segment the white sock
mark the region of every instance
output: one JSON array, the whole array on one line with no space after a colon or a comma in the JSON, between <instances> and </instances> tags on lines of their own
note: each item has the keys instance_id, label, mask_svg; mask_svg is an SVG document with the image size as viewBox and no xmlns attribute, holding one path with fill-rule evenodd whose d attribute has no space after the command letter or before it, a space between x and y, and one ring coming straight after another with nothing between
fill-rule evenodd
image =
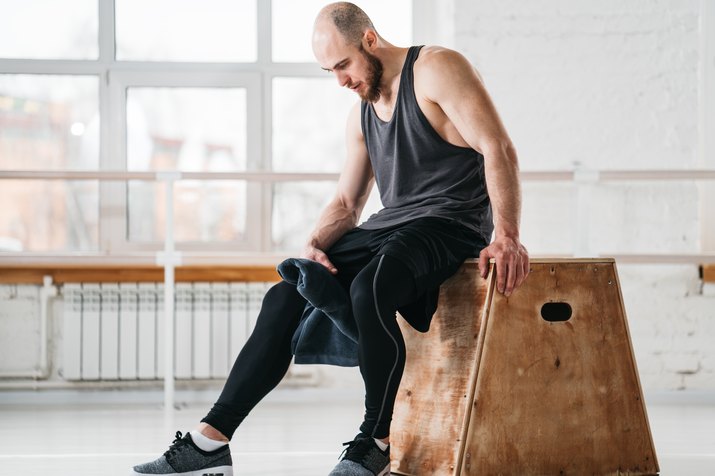
<instances>
[{"instance_id":1,"label":"white sock","mask_svg":"<svg viewBox=\"0 0 715 476\"><path fill-rule=\"evenodd\" d=\"M385 451L389 445L376 438L373 438L378 447L381 451Z\"/></svg>"},{"instance_id":2,"label":"white sock","mask_svg":"<svg viewBox=\"0 0 715 476\"><path fill-rule=\"evenodd\" d=\"M197 446L204 451L210 452L222 447L229 443L222 441L214 440L207 437L196 430L192 430L190 433L192 439Z\"/></svg>"}]
</instances>

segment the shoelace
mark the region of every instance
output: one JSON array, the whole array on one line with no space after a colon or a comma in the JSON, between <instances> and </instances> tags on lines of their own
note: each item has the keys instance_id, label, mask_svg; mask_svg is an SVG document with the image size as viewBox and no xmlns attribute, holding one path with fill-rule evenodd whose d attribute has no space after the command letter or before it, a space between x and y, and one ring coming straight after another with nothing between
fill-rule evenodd
<instances>
[{"instance_id":1,"label":"shoelace","mask_svg":"<svg viewBox=\"0 0 715 476\"><path fill-rule=\"evenodd\" d=\"M369 440L366 438L357 438L351 441L342 443L343 446L347 446L338 458L339 460L344 454L346 459L349 457L352 460L361 461L367 454L370 449Z\"/></svg>"},{"instance_id":2,"label":"shoelace","mask_svg":"<svg viewBox=\"0 0 715 476\"><path fill-rule=\"evenodd\" d=\"M167 459L172 458L177 452L181 451L182 447L188 444L187 440L183 439L181 431L176 431L175 438L168 450L163 454Z\"/></svg>"}]
</instances>

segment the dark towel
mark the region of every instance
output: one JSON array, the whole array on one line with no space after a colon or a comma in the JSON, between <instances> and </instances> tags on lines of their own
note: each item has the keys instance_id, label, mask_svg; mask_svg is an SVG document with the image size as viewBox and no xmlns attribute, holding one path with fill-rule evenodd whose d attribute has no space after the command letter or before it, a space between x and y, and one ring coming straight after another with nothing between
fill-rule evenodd
<instances>
[{"instance_id":1,"label":"dark towel","mask_svg":"<svg viewBox=\"0 0 715 476\"><path fill-rule=\"evenodd\" d=\"M349 367L358 365L358 331L352 311L350 296L337 279L320 263L307 259L288 258L278 265L277 271L286 282L296 285L297 291L308 301L298 326L292 338L292 350L296 364L323 364ZM432 316L437 308L439 287L422 293L417 300L399 309L400 313L411 326L421 332L428 332Z\"/></svg>"},{"instance_id":2,"label":"dark towel","mask_svg":"<svg viewBox=\"0 0 715 476\"><path fill-rule=\"evenodd\" d=\"M295 364L325 364L343 366L358 366L357 329L349 296L336 278L322 265L312 260L289 258L278 265L277 271L285 281L296 285L297 290L308 302L292 340L292 352L295 356Z\"/></svg>"}]
</instances>

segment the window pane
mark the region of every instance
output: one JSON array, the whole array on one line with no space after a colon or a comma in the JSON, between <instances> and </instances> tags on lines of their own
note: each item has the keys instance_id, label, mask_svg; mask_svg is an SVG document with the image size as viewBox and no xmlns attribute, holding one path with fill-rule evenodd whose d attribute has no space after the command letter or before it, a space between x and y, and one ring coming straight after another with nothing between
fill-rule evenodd
<instances>
[{"instance_id":1,"label":"window pane","mask_svg":"<svg viewBox=\"0 0 715 476\"><path fill-rule=\"evenodd\" d=\"M274 251L294 251L302 249L309 234L314 228L320 213L332 198L335 192L336 183L329 181L319 182L299 182L275 183L273 191L272 235Z\"/></svg>"},{"instance_id":2,"label":"window pane","mask_svg":"<svg viewBox=\"0 0 715 476\"><path fill-rule=\"evenodd\" d=\"M14 180L3 180L0 186L0 203L13 205L0 207L0 251L31 251L35 252L58 251L93 251L98 249L98 185L96 181Z\"/></svg>"},{"instance_id":3,"label":"window pane","mask_svg":"<svg viewBox=\"0 0 715 476\"><path fill-rule=\"evenodd\" d=\"M96 77L0 74L0 169L49 169L53 170L72 169L97 169L99 162L99 124L98 81Z\"/></svg>"},{"instance_id":4,"label":"window pane","mask_svg":"<svg viewBox=\"0 0 715 476\"><path fill-rule=\"evenodd\" d=\"M245 240L247 203L245 181L181 181L176 183L174 191L174 220L175 240L180 242L195 241L225 241L236 242ZM129 210L128 237L130 241L163 241L165 237L165 184L135 181L128 181L128 200Z\"/></svg>"},{"instance_id":5,"label":"window pane","mask_svg":"<svg viewBox=\"0 0 715 476\"><path fill-rule=\"evenodd\" d=\"M257 37L256 0L122 0L116 2L116 19L117 59L124 60L186 61L209 62L254 62L257 57Z\"/></svg>"},{"instance_id":6,"label":"window pane","mask_svg":"<svg viewBox=\"0 0 715 476\"><path fill-rule=\"evenodd\" d=\"M247 158L246 145L247 140L246 125L246 90L241 88L178 88L132 87L127 90L127 169L131 171L160 170L205 171L242 171L246 169Z\"/></svg>"},{"instance_id":7,"label":"window pane","mask_svg":"<svg viewBox=\"0 0 715 476\"><path fill-rule=\"evenodd\" d=\"M277 62L314 62L311 43L312 31L314 20L321 8L329 2L325 0L273 0L272 15L272 30L273 60ZM412 42L412 0L392 0L388 2L377 0L353 0L355 4L362 8L371 19L378 33L391 43L398 46L410 46Z\"/></svg>"},{"instance_id":8,"label":"window pane","mask_svg":"<svg viewBox=\"0 0 715 476\"><path fill-rule=\"evenodd\" d=\"M347 117L350 109L359 99L357 95L346 88L340 88L333 79L288 78L276 78L273 82L273 171L340 172L344 161L346 152L345 143L345 129Z\"/></svg>"},{"instance_id":9,"label":"window pane","mask_svg":"<svg viewBox=\"0 0 715 476\"><path fill-rule=\"evenodd\" d=\"M0 58L51 59L98 59L98 0L23 0L1 2L2 10L0 17Z\"/></svg>"}]
</instances>

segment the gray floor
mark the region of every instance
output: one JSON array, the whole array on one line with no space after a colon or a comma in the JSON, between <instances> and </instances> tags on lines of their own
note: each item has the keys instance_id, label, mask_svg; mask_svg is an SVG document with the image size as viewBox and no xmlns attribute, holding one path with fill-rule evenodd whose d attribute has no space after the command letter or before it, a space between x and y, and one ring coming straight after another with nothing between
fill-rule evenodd
<instances>
[{"instance_id":1,"label":"gray floor","mask_svg":"<svg viewBox=\"0 0 715 476\"><path fill-rule=\"evenodd\" d=\"M96 403L99 399L80 398L73 403L22 403L17 395L0 394L0 475L81 475L104 476L126 475L132 465L155 458L163 452L171 442L175 430L187 431L193 428L208 409L207 403L184 405L167 421L161 405L142 403ZM360 397L346 397L345 393L285 389L277 391L259 406L244 424L231 443L235 474L240 476L281 475L317 476L327 474L336 462L343 443L353 437L362 415ZM662 475L715 475L715 398L681 399L670 396L654 398L645 397Z\"/></svg>"}]
</instances>

